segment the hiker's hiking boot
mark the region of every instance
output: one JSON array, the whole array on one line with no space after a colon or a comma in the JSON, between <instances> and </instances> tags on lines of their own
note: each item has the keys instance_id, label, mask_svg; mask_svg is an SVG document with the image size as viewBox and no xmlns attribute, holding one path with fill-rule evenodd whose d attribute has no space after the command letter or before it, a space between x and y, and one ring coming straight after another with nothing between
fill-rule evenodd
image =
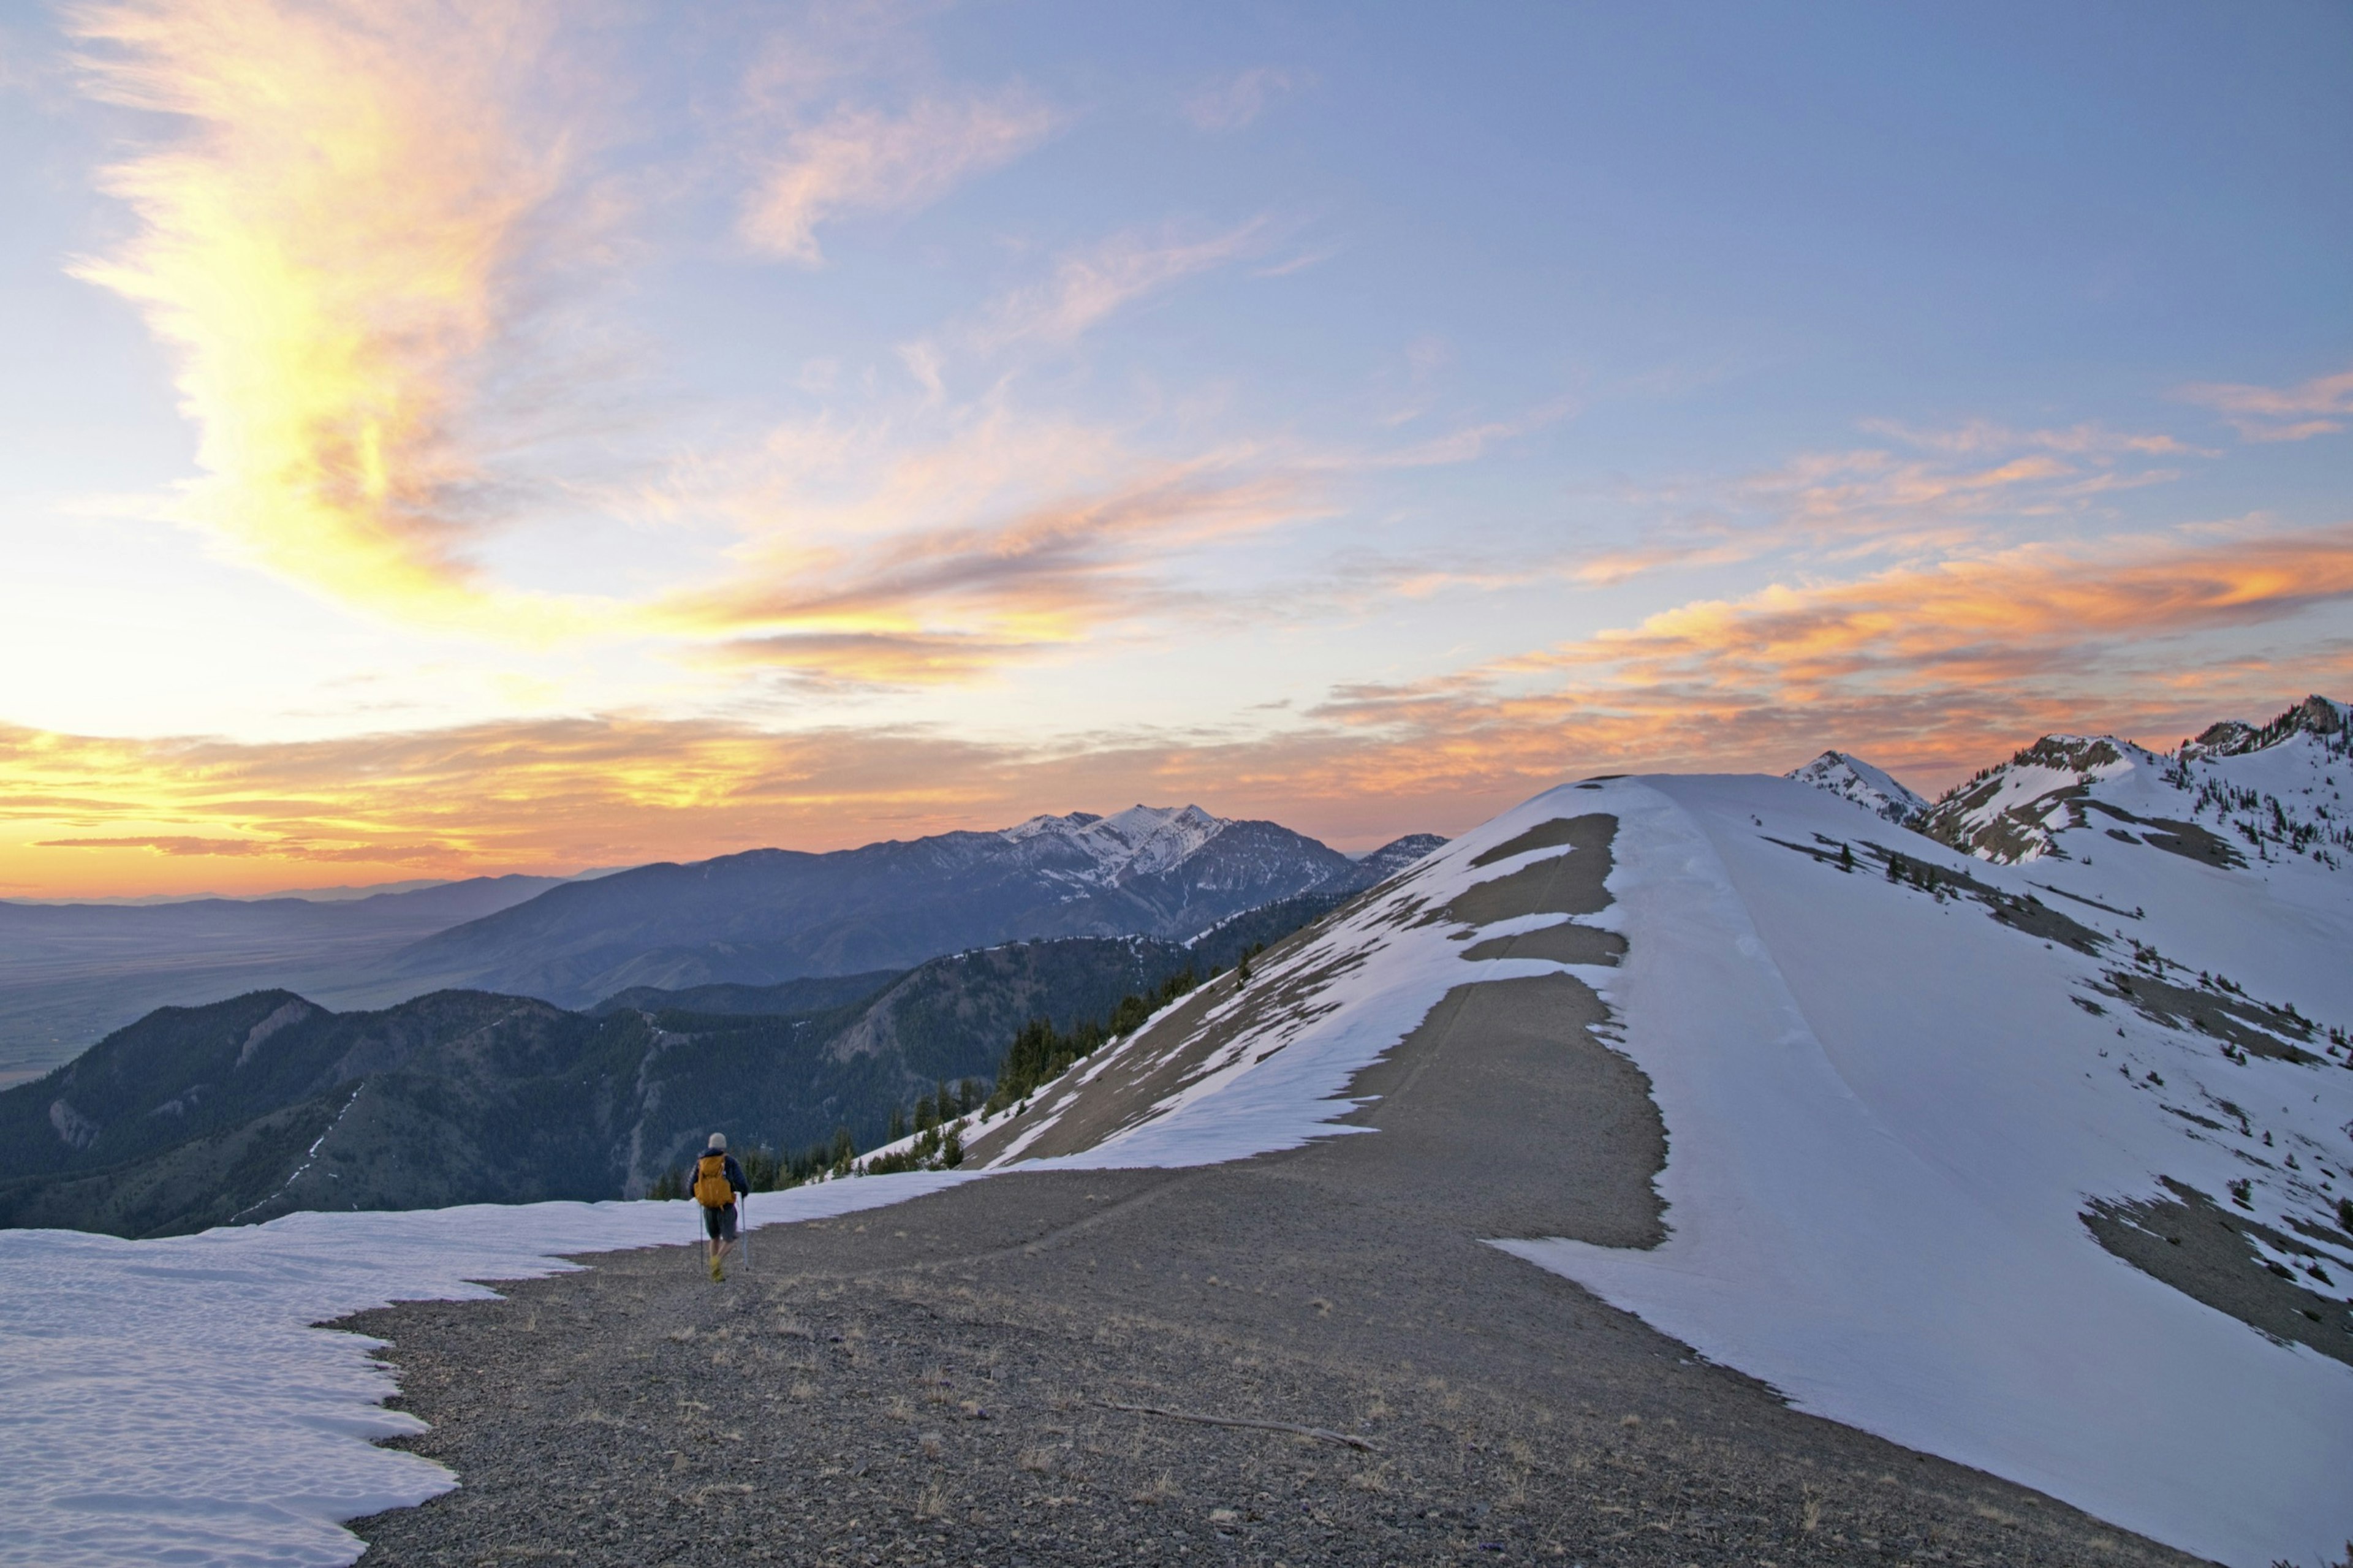
<instances>
[{"instance_id":1,"label":"hiker's hiking boot","mask_svg":"<svg viewBox=\"0 0 2353 1568\"><path fill-rule=\"evenodd\" d=\"M715 1257L712 1261L710 1267L710 1278L714 1281L723 1281L725 1277L721 1262Z\"/></svg>"}]
</instances>

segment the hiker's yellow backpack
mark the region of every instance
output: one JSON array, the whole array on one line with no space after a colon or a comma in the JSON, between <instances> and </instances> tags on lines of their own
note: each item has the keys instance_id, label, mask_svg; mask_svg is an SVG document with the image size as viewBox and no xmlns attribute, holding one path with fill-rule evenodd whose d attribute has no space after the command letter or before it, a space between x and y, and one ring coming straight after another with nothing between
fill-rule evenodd
<instances>
[{"instance_id":1,"label":"hiker's yellow backpack","mask_svg":"<svg viewBox=\"0 0 2353 1568\"><path fill-rule=\"evenodd\" d=\"M693 1195L703 1206L715 1209L732 1206L734 1200L733 1187L725 1175L725 1155L714 1152L706 1154L698 1160L697 1174L693 1186Z\"/></svg>"}]
</instances>

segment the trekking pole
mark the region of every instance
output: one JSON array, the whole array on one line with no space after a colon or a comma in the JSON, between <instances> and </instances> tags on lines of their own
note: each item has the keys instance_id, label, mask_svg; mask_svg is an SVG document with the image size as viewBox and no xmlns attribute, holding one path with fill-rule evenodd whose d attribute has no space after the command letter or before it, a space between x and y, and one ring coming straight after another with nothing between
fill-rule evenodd
<instances>
[{"instance_id":1,"label":"trekking pole","mask_svg":"<svg viewBox=\"0 0 2353 1568\"><path fill-rule=\"evenodd\" d=\"M739 1195L739 1227L744 1251L744 1266L748 1275L753 1269L751 1240L751 1229L748 1215L748 1205L749 1191Z\"/></svg>"}]
</instances>

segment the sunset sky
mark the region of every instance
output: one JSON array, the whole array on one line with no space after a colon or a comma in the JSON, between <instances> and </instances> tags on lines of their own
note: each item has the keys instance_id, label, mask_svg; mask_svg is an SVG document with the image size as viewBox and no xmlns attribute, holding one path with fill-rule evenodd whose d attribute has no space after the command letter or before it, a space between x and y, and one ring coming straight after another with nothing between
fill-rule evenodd
<instances>
[{"instance_id":1,"label":"sunset sky","mask_svg":"<svg viewBox=\"0 0 2353 1568\"><path fill-rule=\"evenodd\" d=\"M1458 831L1566 776L1646 769L1782 771L1835 745L1934 791L2053 727L2116 731L2152 743L2353 685L2353 19L2344 4L1256 5L631 4L629 0L152 0L0 5L0 897L241 891L696 858L767 844L816 849L1142 802L1272 818L1355 850L1410 830Z\"/></svg>"}]
</instances>

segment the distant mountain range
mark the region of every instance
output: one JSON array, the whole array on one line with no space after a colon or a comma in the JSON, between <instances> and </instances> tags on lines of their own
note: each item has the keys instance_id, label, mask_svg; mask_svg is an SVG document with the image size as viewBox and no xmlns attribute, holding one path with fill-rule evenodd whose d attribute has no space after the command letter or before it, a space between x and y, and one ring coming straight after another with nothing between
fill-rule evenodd
<instances>
[{"instance_id":1,"label":"distant mountain range","mask_svg":"<svg viewBox=\"0 0 2353 1568\"><path fill-rule=\"evenodd\" d=\"M151 1236L263 1220L298 1209L399 1209L463 1203L639 1196L722 1129L742 1148L797 1152L846 1131L860 1150L882 1140L890 1116L944 1084L990 1079L1008 1043L1028 1020L1043 1016L1064 1031L1187 969L1205 974L1329 911L1345 895L1326 889L1245 910L1188 945L1142 936L1017 942L933 959L907 970L798 979L762 987L723 982L677 992L636 987L580 1013L529 997L448 990L373 1012L336 1013L286 990L262 991L197 1008L161 1008L39 1080L0 1093L0 1226L43 1226Z\"/></svg>"},{"instance_id":2,"label":"distant mountain range","mask_svg":"<svg viewBox=\"0 0 2353 1568\"><path fill-rule=\"evenodd\" d=\"M999 833L959 833L821 855L767 850L536 889L461 884L372 901L427 917L508 900L380 961L369 984L398 989L445 975L466 983L372 1011L339 1012L284 987L150 1015L39 1081L0 1093L0 1222L153 1234L314 1207L397 1208L459 1202L639 1194L717 1127L745 1142L794 1150L847 1129L861 1148L876 1142L890 1113L939 1082L987 1077L1025 1020L1046 1016L1063 1030L1188 967L1206 973L1315 921L1444 845L1418 835L1356 861L1271 823L1227 821L1193 808L1134 808L1113 816L1041 816ZM2045 889L2060 907L1911 860L1953 850L1994 865L2116 858L2189 858L2219 870L2294 864L2332 879L2353 853L2346 707L2315 698L2264 725L2222 724L2162 755L2112 737L2047 736L1929 803L1871 763L1831 752L1790 776L1862 808L1897 836L1891 843L1767 839L1813 860L1986 907L1998 923L2077 954L2102 953L2142 916L2133 898ZM2195 1016L2234 1052L2299 1060L2341 1050L2290 1015L2291 1045L2235 999L2135 983L2134 1005ZM269 922L285 912L251 905L232 915L185 906L44 914L60 942L93 917ZM2234 972L2263 963L2225 921L2198 934Z\"/></svg>"},{"instance_id":3,"label":"distant mountain range","mask_svg":"<svg viewBox=\"0 0 2353 1568\"><path fill-rule=\"evenodd\" d=\"M1040 816L1002 832L951 834L828 854L770 850L564 879L516 876L476 879L353 900L198 900L132 906L0 903L0 1087L32 1078L158 1005L195 1005L250 991L282 987L334 1008L377 1008L438 989L490 989L579 1008L631 986L773 985L787 979L902 971L932 957L992 942L1060 935L1149 935L1181 942L1244 910L1316 890L1340 895L1380 879L1443 840L1413 835L1356 861L1276 824L1216 818L1198 807L1136 808L1113 816ZM607 879L620 886L599 896L542 898L585 893Z\"/></svg>"},{"instance_id":4,"label":"distant mountain range","mask_svg":"<svg viewBox=\"0 0 2353 1568\"><path fill-rule=\"evenodd\" d=\"M1136 807L1105 817L1085 813L1037 817L1000 832L959 832L822 854L766 848L691 864L659 864L553 889L528 901L438 933L396 954L370 976L378 989L461 987L534 995L574 1008L638 986L765 985L794 978L910 967L937 954L1012 941L1073 936L1143 936L1184 942L1249 910L1314 891L1342 896L1370 885L1439 841L1415 835L1357 861L1276 823L1218 818L1197 807Z\"/></svg>"}]
</instances>

